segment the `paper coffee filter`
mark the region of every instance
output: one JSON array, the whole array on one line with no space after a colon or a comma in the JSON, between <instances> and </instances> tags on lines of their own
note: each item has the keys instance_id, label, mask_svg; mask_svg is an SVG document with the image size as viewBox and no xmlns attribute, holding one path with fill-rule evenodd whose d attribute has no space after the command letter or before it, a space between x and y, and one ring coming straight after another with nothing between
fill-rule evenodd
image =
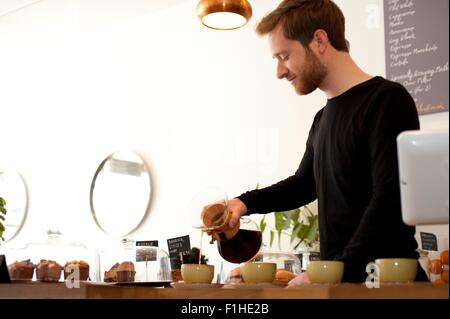
<instances>
[{"instance_id":1,"label":"paper coffee filter","mask_svg":"<svg viewBox=\"0 0 450 319\"><path fill-rule=\"evenodd\" d=\"M210 230L214 229L219 226L224 222L221 212L221 207L226 207L228 204L228 197L226 192L217 186L208 186L199 190L193 195L191 200L188 206L188 210L190 218L191 226L195 228L206 230ZM216 217L211 219L207 226L206 226L202 217L202 212L207 208L212 206L212 210L216 211Z\"/></svg>"}]
</instances>

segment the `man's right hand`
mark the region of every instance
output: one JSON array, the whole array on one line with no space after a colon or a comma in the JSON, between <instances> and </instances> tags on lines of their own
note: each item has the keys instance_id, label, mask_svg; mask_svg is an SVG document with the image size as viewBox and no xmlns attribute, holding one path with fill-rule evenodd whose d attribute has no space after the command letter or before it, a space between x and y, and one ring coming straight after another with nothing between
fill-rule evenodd
<instances>
[{"instance_id":1,"label":"man's right hand","mask_svg":"<svg viewBox=\"0 0 450 319\"><path fill-rule=\"evenodd\" d=\"M293 288L304 285L311 284L310 280L308 276L307 272L303 272L288 282L287 288Z\"/></svg>"},{"instance_id":2,"label":"man's right hand","mask_svg":"<svg viewBox=\"0 0 450 319\"><path fill-rule=\"evenodd\" d=\"M242 216L247 213L247 208L245 204L239 199L235 198L228 201L228 208L232 213L232 215L229 224L229 225L233 229L241 217Z\"/></svg>"}]
</instances>

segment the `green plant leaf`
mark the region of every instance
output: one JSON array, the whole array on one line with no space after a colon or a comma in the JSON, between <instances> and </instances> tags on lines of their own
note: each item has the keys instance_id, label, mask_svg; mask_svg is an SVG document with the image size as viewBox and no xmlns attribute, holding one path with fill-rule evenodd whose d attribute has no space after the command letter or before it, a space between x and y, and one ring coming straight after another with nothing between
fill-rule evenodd
<instances>
[{"instance_id":1,"label":"green plant leaf","mask_svg":"<svg viewBox=\"0 0 450 319\"><path fill-rule=\"evenodd\" d=\"M306 237L310 242L317 240L318 234L318 218L314 218L311 222L308 233Z\"/></svg>"},{"instance_id":2,"label":"green plant leaf","mask_svg":"<svg viewBox=\"0 0 450 319\"><path fill-rule=\"evenodd\" d=\"M278 230L285 230L290 228L290 221L287 217L283 212L276 212L274 213L275 223L275 229Z\"/></svg>"},{"instance_id":3,"label":"green plant leaf","mask_svg":"<svg viewBox=\"0 0 450 319\"><path fill-rule=\"evenodd\" d=\"M305 223L300 223L300 227L297 233L297 237L302 240L304 240L308 235L310 231L310 225L304 224Z\"/></svg>"},{"instance_id":4,"label":"green plant leaf","mask_svg":"<svg viewBox=\"0 0 450 319\"><path fill-rule=\"evenodd\" d=\"M301 224L297 222L293 228L292 233L291 231L290 242L291 243L298 238L298 234L297 236L299 229L300 231Z\"/></svg>"},{"instance_id":5,"label":"green plant leaf","mask_svg":"<svg viewBox=\"0 0 450 319\"><path fill-rule=\"evenodd\" d=\"M299 218L300 214L300 209L298 208L296 209L295 209L283 212L281 213L284 214L290 221L291 222L297 222Z\"/></svg>"},{"instance_id":6,"label":"green plant leaf","mask_svg":"<svg viewBox=\"0 0 450 319\"><path fill-rule=\"evenodd\" d=\"M272 230L270 230L270 236L269 247L272 247L273 242L274 238L274 231Z\"/></svg>"},{"instance_id":7,"label":"green plant leaf","mask_svg":"<svg viewBox=\"0 0 450 319\"><path fill-rule=\"evenodd\" d=\"M262 234L266 228L267 224L265 221L265 214L264 217L261 219L260 224L260 228Z\"/></svg>"},{"instance_id":8,"label":"green plant leaf","mask_svg":"<svg viewBox=\"0 0 450 319\"><path fill-rule=\"evenodd\" d=\"M277 231L278 239L278 247L281 251L281 239L282 229L278 229Z\"/></svg>"},{"instance_id":9,"label":"green plant leaf","mask_svg":"<svg viewBox=\"0 0 450 319\"><path fill-rule=\"evenodd\" d=\"M4 221L5 219L5 217L1 215L1 214L6 215L7 213L7 211L5 207L6 203L7 202L3 199L5 198L0 197L0 237L1 240L4 241L3 234L5 230L5 227L1 221Z\"/></svg>"},{"instance_id":10,"label":"green plant leaf","mask_svg":"<svg viewBox=\"0 0 450 319\"><path fill-rule=\"evenodd\" d=\"M313 216L308 216L307 219L309 224L311 225L315 223L317 219L317 216L315 215L311 215Z\"/></svg>"}]
</instances>

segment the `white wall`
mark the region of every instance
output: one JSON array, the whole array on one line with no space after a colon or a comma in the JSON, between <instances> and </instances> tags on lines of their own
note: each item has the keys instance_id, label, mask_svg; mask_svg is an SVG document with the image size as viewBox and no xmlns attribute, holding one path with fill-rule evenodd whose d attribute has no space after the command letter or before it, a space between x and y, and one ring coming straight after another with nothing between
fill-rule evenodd
<instances>
[{"instance_id":1,"label":"white wall","mask_svg":"<svg viewBox=\"0 0 450 319\"><path fill-rule=\"evenodd\" d=\"M30 193L29 215L23 230L10 244L42 237L48 228L59 228L67 237L82 240L92 245L104 246L113 240L98 229L92 220L89 205L89 186L96 168L107 155L118 149L134 149L144 155L152 169L154 189L151 211L143 226L130 236L139 240L158 239L164 249L167 238L190 234L193 245L198 246L199 234L190 227L188 205L193 196L206 185L220 186L232 197L252 188L258 183L262 186L272 184L294 172L300 161L313 115L325 104L325 98L319 91L306 97L297 97L289 83L275 79L275 66L264 38L258 38L253 31L254 24L280 1L253 1L254 15L250 23L241 30L222 32L203 28L195 17L193 1L170 1L167 7L147 7L143 1L47 0L0 18L0 121L2 162L16 166L27 180ZM384 51L382 15L382 0L349 1L339 0L339 4L347 18L347 30L353 58L372 75L384 75ZM423 127L439 125L448 127L448 112L421 118ZM212 256L216 254L214 247L207 247L206 254ZM376 24L377 7L381 16Z\"/></svg>"}]
</instances>

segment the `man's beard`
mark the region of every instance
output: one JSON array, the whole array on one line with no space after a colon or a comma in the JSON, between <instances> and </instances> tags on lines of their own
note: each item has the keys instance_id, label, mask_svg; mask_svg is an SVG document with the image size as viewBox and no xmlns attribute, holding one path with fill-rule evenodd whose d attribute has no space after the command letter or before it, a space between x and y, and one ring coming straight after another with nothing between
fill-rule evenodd
<instances>
[{"instance_id":1,"label":"man's beard","mask_svg":"<svg viewBox=\"0 0 450 319\"><path fill-rule=\"evenodd\" d=\"M307 49L306 54L306 61L300 75L295 83L295 90L297 94L302 95L306 95L312 92L319 87L323 80L327 75L328 71L325 66L321 63L314 53L309 49Z\"/></svg>"}]
</instances>

